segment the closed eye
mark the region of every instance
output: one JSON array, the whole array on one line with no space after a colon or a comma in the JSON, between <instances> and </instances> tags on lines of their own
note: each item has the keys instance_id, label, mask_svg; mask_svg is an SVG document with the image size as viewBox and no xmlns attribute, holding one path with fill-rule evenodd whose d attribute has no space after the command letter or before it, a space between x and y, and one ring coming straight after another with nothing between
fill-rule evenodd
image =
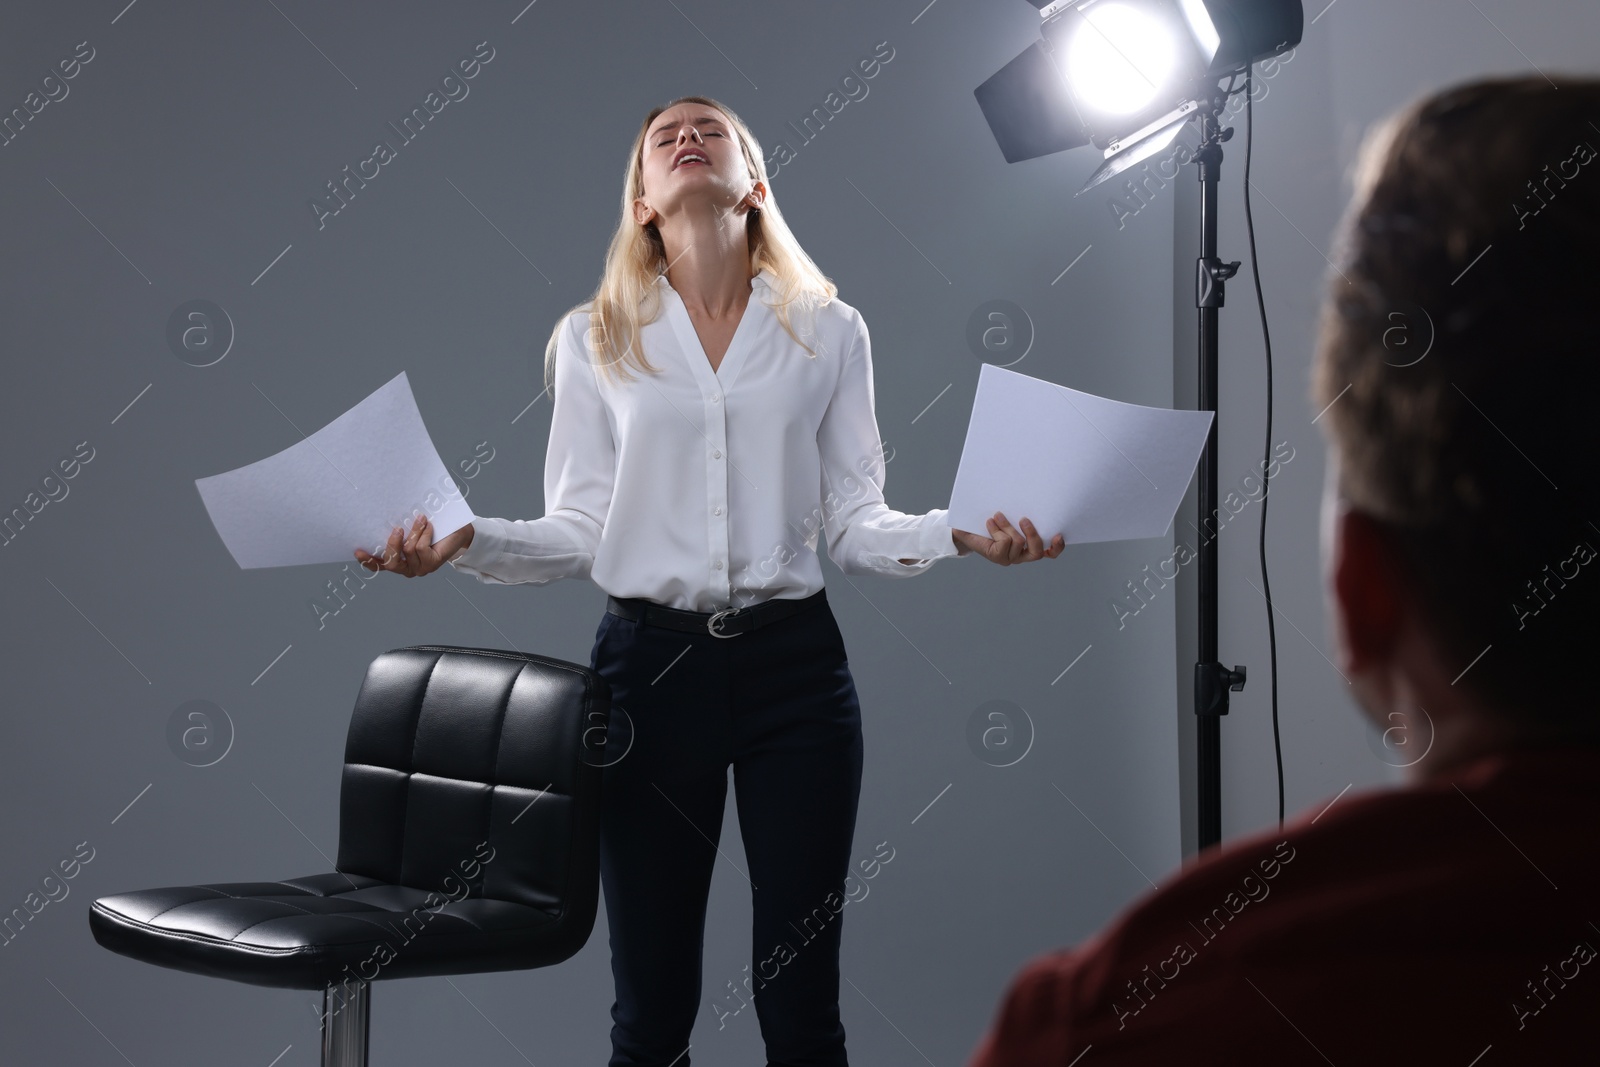
<instances>
[{"instance_id":1,"label":"closed eye","mask_svg":"<svg viewBox=\"0 0 1600 1067\"><path fill-rule=\"evenodd\" d=\"M674 142L676 138L670 138L658 142L657 147L663 146ZM725 135L714 131L712 131L702 135L707 137L712 136L716 136L720 137Z\"/></svg>"}]
</instances>

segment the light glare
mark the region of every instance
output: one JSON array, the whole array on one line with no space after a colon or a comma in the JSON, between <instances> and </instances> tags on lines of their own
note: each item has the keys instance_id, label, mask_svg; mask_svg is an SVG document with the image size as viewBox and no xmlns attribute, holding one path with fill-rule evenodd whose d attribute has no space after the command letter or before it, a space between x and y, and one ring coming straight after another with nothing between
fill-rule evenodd
<instances>
[{"instance_id":1,"label":"light glare","mask_svg":"<svg viewBox=\"0 0 1600 1067\"><path fill-rule=\"evenodd\" d=\"M1169 27L1142 12L1122 4L1104 2L1081 12L1083 24L1068 45L1066 70L1079 100L1102 112L1117 115L1133 113L1150 104L1176 64L1176 47Z\"/></svg>"},{"instance_id":2,"label":"light glare","mask_svg":"<svg viewBox=\"0 0 1600 1067\"><path fill-rule=\"evenodd\" d=\"M1180 5L1194 35L1201 48L1205 62L1209 64L1215 56L1220 46L1220 36L1202 0L1180 0Z\"/></svg>"}]
</instances>

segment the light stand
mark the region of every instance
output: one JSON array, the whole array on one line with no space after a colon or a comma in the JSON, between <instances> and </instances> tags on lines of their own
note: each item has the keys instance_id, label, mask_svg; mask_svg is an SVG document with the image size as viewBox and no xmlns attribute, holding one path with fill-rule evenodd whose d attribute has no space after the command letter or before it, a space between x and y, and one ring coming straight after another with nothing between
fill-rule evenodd
<instances>
[{"instance_id":1,"label":"light stand","mask_svg":"<svg viewBox=\"0 0 1600 1067\"><path fill-rule=\"evenodd\" d=\"M1232 136L1232 128L1220 128L1219 117L1225 96L1216 96L1198 112L1201 140L1194 159L1201 185L1201 254L1197 263L1196 286L1199 332L1198 409L1214 413L1198 472L1198 510L1203 528L1209 518L1211 537L1202 528L1198 556L1198 654L1194 677L1194 711L1197 717L1197 738L1198 848L1204 850L1221 840L1220 718L1229 711L1229 692L1243 689L1247 671L1242 665L1227 670L1217 659L1218 613L1216 540L1218 413L1218 311L1224 304L1226 280L1235 275L1240 261L1222 262L1217 255L1217 192L1223 155L1221 144Z\"/></svg>"},{"instance_id":2,"label":"light stand","mask_svg":"<svg viewBox=\"0 0 1600 1067\"><path fill-rule=\"evenodd\" d=\"M1197 726L1197 842L1202 851L1221 840L1220 718L1229 712L1229 693L1244 688L1245 667L1224 668L1217 659L1218 613L1217 576L1218 311L1224 304L1225 284L1241 265L1217 257L1217 194L1224 143L1234 132L1219 121L1231 92L1218 87L1219 79L1253 69L1254 62L1284 53L1302 40L1304 16L1300 0L1027 0L1042 15L1041 38L974 89L975 98L1006 161L1012 163L1093 144L1106 158L1078 195L1164 149L1190 120L1198 123L1201 138L1195 159L1201 184L1201 249L1196 278L1199 342L1198 408L1213 415L1198 474L1198 508L1204 526L1199 549L1198 647L1193 694Z\"/></svg>"}]
</instances>

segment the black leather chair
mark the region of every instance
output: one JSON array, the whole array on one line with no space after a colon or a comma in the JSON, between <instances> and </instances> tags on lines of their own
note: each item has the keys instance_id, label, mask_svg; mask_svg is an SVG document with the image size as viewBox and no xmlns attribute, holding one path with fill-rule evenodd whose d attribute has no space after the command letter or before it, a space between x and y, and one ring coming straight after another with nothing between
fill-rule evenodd
<instances>
[{"instance_id":1,"label":"black leather chair","mask_svg":"<svg viewBox=\"0 0 1600 1067\"><path fill-rule=\"evenodd\" d=\"M610 689L604 677L584 666L531 654L423 644L384 652L369 666L350 721L341 784L337 870L283 881L222 883L152 889L105 896L92 902L89 918L94 938L106 949L153 964L263 986L322 991L322 1063L327 1067L366 1067L371 981L552 966L574 955L589 938L597 911L599 803Z\"/></svg>"}]
</instances>

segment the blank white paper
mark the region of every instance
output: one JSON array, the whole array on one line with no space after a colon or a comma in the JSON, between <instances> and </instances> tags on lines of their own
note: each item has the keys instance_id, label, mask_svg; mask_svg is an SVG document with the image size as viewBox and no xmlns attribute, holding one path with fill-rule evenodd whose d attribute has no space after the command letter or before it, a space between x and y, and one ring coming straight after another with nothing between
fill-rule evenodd
<instances>
[{"instance_id":1,"label":"blank white paper","mask_svg":"<svg viewBox=\"0 0 1600 1067\"><path fill-rule=\"evenodd\" d=\"M1169 528L1203 451L1214 413L1149 407L1112 400L988 364L983 364L947 516L952 527L988 537L987 519L999 510L1017 529L1023 516L1033 521L1047 547L1058 532L1068 544L1164 536Z\"/></svg>"},{"instance_id":2,"label":"blank white paper","mask_svg":"<svg viewBox=\"0 0 1600 1067\"><path fill-rule=\"evenodd\" d=\"M213 525L242 569L352 561L357 546L380 557L392 530L399 525L409 536L412 519L424 512L431 518L435 543L469 523L474 517L438 454L425 427L404 371L321 429L270 457L228 472L195 480Z\"/></svg>"}]
</instances>

